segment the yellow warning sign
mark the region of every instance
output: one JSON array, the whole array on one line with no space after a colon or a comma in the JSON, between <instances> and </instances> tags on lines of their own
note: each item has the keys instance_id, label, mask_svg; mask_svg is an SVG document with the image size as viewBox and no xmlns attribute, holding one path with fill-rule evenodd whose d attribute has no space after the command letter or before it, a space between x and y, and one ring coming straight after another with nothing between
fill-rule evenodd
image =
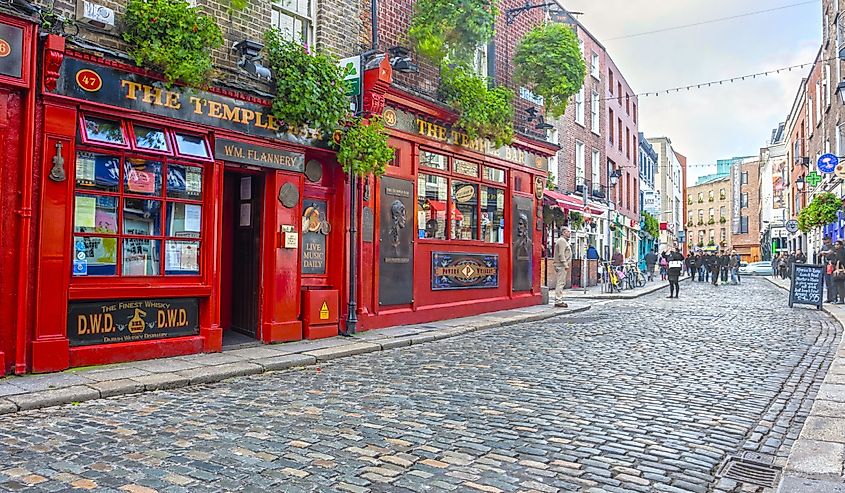
<instances>
[{"instance_id":1,"label":"yellow warning sign","mask_svg":"<svg viewBox=\"0 0 845 493\"><path fill-rule=\"evenodd\" d=\"M328 320L329 318L329 309L327 305L327 302L323 302L323 303L320 310L319 315L320 320Z\"/></svg>"}]
</instances>

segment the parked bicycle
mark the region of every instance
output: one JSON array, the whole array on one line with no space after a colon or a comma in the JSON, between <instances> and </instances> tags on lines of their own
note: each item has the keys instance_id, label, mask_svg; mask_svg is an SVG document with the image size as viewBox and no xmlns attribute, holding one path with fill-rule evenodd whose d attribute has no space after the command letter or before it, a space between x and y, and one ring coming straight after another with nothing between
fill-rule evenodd
<instances>
[{"instance_id":1,"label":"parked bicycle","mask_svg":"<svg viewBox=\"0 0 845 493\"><path fill-rule=\"evenodd\" d=\"M628 261L624 266L623 270L625 274L624 278L626 287L629 289L644 287L646 283L646 278L644 273L639 268L636 262L632 261Z\"/></svg>"}]
</instances>

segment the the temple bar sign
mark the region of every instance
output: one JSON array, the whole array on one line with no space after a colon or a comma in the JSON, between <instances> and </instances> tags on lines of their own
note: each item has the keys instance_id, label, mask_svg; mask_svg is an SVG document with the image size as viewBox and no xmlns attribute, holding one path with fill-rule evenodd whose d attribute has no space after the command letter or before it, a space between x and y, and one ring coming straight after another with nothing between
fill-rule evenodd
<instances>
[{"instance_id":1,"label":"the temple bar sign","mask_svg":"<svg viewBox=\"0 0 845 493\"><path fill-rule=\"evenodd\" d=\"M305 160L303 154L229 140L218 138L215 142L215 159L229 162L266 167L283 170L299 172L303 172Z\"/></svg>"},{"instance_id":2,"label":"the temple bar sign","mask_svg":"<svg viewBox=\"0 0 845 493\"><path fill-rule=\"evenodd\" d=\"M496 148L490 140L480 138L472 139L466 134L452 127L435 123L395 108L387 108L384 113L384 119L386 126L423 136L429 139L462 147L470 150L543 171L548 171L548 159L511 146Z\"/></svg>"}]
</instances>

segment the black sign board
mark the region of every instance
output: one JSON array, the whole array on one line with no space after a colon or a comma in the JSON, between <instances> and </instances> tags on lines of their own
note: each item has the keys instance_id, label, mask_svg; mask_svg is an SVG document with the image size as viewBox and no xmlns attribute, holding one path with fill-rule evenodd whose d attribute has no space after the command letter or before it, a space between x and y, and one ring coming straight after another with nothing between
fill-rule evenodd
<instances>
[{"instance_id":1,"label":"black sign board","mask_svg":"<svg viewBox=\"0 0 845 493\"><path fill-rule=\"evenodd\" d=\"M513 197L512 222L512 263L513 291L529 291L532 287L533 237L533 202L530 197Z\"/></svg>"},{"instance_id":2,"label":"black sign board","mask_svg":"<svg viewBox=\"0 0 845 493\"><path fill-rule=\"evenodd\" d=\"M69 304L67 327L70 346L79 346L131 342L165 338L196 335L199 331L198 299L194 298L179 298L177 299L156 299L105 301L73 303Z\"/></svg>"},{"instance_id":3,"label":"black sign board","mask_svg":"<svg viewBox=\"0 0 845 493\"><path fill-rule=\"evenodd\" d=\"M215 158L218 160L296 172L303 172L305 160L304 154L276 149L273 148L218 138L215 142Z\"/></svg>"},{"instance_id":4,"label":"black sign board","mask_svg":"<svg viewBox=\"0 0 845 493\"><path fill-rule=\"evenodd\" d=\"M22 78L23 48L23 34L24 32L22 28L5 24L0 24L0 75L3 75L16 78Z\"/></svg>"},{"instance_id":5,"label":"black sign board","mask_svg":"<svg viewBox=\"0 0 845 493\"><path fill-rule=\"evenodd\" d=\"M380 263L379 276L379 305L397 305L413 303L413 261L414 253L413 236L414 232L413 219L406 216L414 211L414 187L412 182L383 176L380 181L380 228L379 259Z\"/></svg>"},{"instance_id":6,"label":"black sign board","mask_svg":"<svg viewBox=\"0 0 845 493\"><path fill-rule=\"evenodd\" d=\"M302 273L321 275L326 273L327 243L327 236L330 231L330 227L327 218L327 204L325 200L305 199L303 206L302 229Z\"/></svg>"},{"instance_id":7,"label":"black sign board","mask_svg":"<svg viewBox=\"0 0 845 493\"><path fill-rule=\"evenodd\" d=\"M498 255L442 252L432 252L432 290L466 289L471 288L498 288L499 260Z\"/></svg>"},{"instance_id":8,"label":"black sign board","mask_svg":"<svg viewBox=\"0 0 845 493\"><path fill-rule=\"evenodd\" d=\"M132 73L70 57L65 57L55 91L56 94L84 100L88 102L108 105L217 128L221 128L261 137L276 139L307 146L328 147L320 131L305 128L292 131L283 131L284 123L277 120L268 106L240 100L205 91L174 86L166 88L163 82Z\"/></svg>"},{"instance_id":9,"label":"black sign board","mask_svg":"<svg viewBox=\"0 0 845 493\"><path fill-rule=\"evenodd\" d=\"M824 271L825 267L821 266L805 264L794 264L791 277L792 281L789 293L789 308L796 304L813 305L820 309L822 308L824 283Z\"/></svg>"}]
</instances>

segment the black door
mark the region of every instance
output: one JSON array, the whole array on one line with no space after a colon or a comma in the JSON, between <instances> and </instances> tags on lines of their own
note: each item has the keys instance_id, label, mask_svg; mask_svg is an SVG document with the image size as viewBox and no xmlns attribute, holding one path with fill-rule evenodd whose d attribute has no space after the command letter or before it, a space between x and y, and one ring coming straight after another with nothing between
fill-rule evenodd
<instances>
[{"instance_id":1,"label":"black door","mask_svg":"<svg viewBox=\"0 0 845 493\"><path fill-rule=\"evenodd\" d=\"M262 175L245 174L226 172L225 185L234 196L233 226L232 259L232 292L231 329L255 337L258 333L258 313L261 222L261 214L263 179Z\"/></svg>"}]
</instances>

